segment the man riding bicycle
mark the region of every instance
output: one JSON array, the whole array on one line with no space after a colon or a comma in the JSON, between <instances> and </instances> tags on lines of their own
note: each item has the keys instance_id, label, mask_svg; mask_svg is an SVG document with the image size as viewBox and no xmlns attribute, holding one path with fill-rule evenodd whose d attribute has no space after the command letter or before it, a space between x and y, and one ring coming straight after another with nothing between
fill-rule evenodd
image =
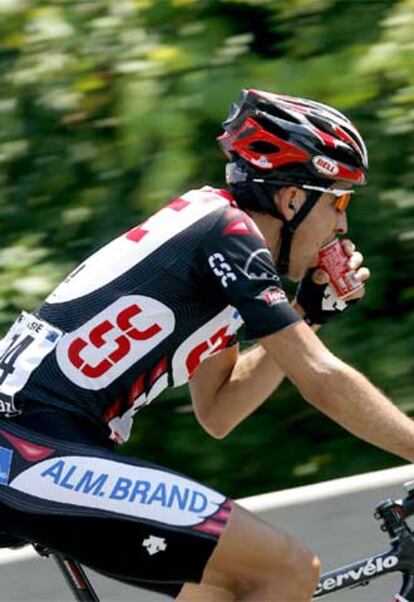
<instances>
[{"instance_id":1,"label":"man riding bicycle","mask_svg":"<svg viewBox=\"0 0 414 602\"><path fill-rule=\"evenodd\" d=\"M23 311L0 344L0 531L21 541L36 542L121 581L168 594L183 602L266 601L310 601L318 581L319 561L304 545L243 509L226 496L170 470L115 453L114 446L128 439L135 415L167 387L189 382L194 411L200 424L212 437L223 438L266 400L287 376L309 402L360 438L411 461L414 457L414 424L361 374L341 361L326 348L313 331L362 296L369 273L351 240L341 242L355 281L363 286L343 301L338 299L326 272L318 268L320 249L347 231L346 208L356 185L365 184L368 163L365 145L354 125L339 111L314 101L246 89L226 120L219 141L228 158L226 191L207 186L181 195L144 222L97 251L70 274L32 315ZM296 299L289 303L279 276L299 283ZM240 354L235 333L244 324L246 339L257 342Z\"/></svg>"}]
</instances>

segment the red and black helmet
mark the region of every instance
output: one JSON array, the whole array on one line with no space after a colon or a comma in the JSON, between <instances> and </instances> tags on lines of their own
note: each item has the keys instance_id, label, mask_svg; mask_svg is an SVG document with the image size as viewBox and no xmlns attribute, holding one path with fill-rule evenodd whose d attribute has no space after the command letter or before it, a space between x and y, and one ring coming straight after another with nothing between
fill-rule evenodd
<instances>
[{"instance_id":1,"label":"red and black helmet","mask_svg":"<svg viewBox=\"0 0 414 602\"><path fill-rule=\"evenodd\" d=\"M258 174L265 179L281 179L299 183L327 180L344 180L356 185L365 184L368 165L367 150L361 135L349 119L336 109L315 101L250 89L242 91L240 103L233 105L229 115L223 125L225 131L218 140L227 157L232 161L241 158Z\"/></svg>"}]
</instances>

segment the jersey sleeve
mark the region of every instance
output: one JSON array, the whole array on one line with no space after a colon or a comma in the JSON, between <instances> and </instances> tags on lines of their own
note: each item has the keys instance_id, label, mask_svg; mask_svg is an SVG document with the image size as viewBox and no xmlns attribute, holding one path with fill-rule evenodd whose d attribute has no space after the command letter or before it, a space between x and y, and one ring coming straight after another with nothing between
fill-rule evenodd
<instances>
[{"instance_id":1,"label":"jersey sleeve","mask_svg":"<svg viewBox=\"0 0 414 602\"><path fill-rule=\"evenodd\" d=\"M219 295L230 305L234 306L240 313L246 327L245 339L255 339L272 334L302 319L291 306L283 289L270 252L262 235L252 219L244 212L236 208L230 208L221 214L202 243L202 254L203 270L215 294Z\"/></svg>"}]
</instances>

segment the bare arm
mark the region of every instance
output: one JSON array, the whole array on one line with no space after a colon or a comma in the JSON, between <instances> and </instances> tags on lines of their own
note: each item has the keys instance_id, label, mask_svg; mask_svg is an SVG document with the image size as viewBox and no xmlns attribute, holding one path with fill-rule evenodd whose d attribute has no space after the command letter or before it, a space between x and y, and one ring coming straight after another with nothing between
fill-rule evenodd
<instances>
[{"instance_id":1,"label":"bare arm","mask_svg":"<svg viewBox=\"0 0 414 602\"><path fill-rule=\"evenodd\" d=\"M270 395L278 388L286 375L276 362L271 352L259 342L239 355L238 345L224 350L204 361L199 367L190 382L190 389L194 410L198 420L205 430L214 437L223 438L241 422L267 400ZM295 310L300 314L304 313L299 306L293 305ZM319 326L312 326L313 331L319 330Z\"/></svg>"},{"instance_id":2,"label":"bare arm","mask_svg":"<svg viewBox=\"0 0 414 602\"><path fill-rule=\"evenodd\" d=\"M190 389L195 413L200 423L207 432L218 439L226 435L265 401L280 384L284 378L284 374L275 362L271 354L262 345L258 344L239 354L238 345L227 349L204 361L197 370L190 382Z\"/></svg>"},{"instance_id":3,"label":"bare arm","mask_svg":"<svg viewBox=\"0 0 414 602\"><path fill-rule=\"evenodd\" d=\"M304 323L297 323L290 328L260 341L276 360L281 368L309 402L353 434L366 441L409 461L414 461L414 422L401 411L364 376L331 354L321 342Z\"/></svg>"},{"instance_id":4,"label":"bare arm","mask_svg":"<svg viewBox=\"0 0 414 602\"><path fill-rule=\"evenodd\" d=\"M363 375L334 356L305 323L298 323L262 340L259 344L238 357L237 347L229 349L203 363L194 377L191 386L195 410L200 421L209 433L218 438L224 437L241 421L263 403L282 381L285 373L297 387L305 399L346 429L360 438L409 461L414 461L414 422L401 411Z\"/></svg>"}]
</instances>

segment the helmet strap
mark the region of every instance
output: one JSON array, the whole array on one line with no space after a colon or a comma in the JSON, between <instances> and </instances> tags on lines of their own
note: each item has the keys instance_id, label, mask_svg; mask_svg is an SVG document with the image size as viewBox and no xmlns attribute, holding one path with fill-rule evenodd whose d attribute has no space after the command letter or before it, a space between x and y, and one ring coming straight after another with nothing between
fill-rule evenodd
<instances>
[{"instance_id":1,"label":"helmet strap","mask_svg":"<svg viewBox=\"0 0 414 602\"><path fill-rule=\"evenodd\" d=\"M268 192L263 188L263 184L258 183L250 181L249 184L250 189L255 196L259 200L264 211L265 212L281 220L285 223L286 221L283 215L277 208L274 203L272 194Z\"/></svg>"},{"instance_id":2,"label":"helmet strap","mask_svg":"<svg viewBox=\"0 0 414 602\"><path fill-rule=\"evenodd\" d=\"M281 232L281 245L277 265L278 271L280 275L285 275L288 273L291 247L294 233L313 208L322 194L318 191L311 191L307 197L306 201L292 219L288 221L282 215L283 226Z\"/></svg>"},{"instance_id":3,"label":"helmet strap","mask_svg":"<svg viewBox=\"0 0 414 602\"><path fill-rule=\"evenodd\" d=\"M273 195L264 188L262 184L250 181L248 181L248 185L250 192L254 194L259 201L264 211L274 217L281 220L283 224L281 231L281 244L277 266L279 274L284 276L288 273L292 241L294 233L298 227L311 211L321 196L321 192L317 191L310 191L307 196L306 201L291 220L286 220L285 216L278 210L274 203Z\"/></svg>"}]
</instances>

